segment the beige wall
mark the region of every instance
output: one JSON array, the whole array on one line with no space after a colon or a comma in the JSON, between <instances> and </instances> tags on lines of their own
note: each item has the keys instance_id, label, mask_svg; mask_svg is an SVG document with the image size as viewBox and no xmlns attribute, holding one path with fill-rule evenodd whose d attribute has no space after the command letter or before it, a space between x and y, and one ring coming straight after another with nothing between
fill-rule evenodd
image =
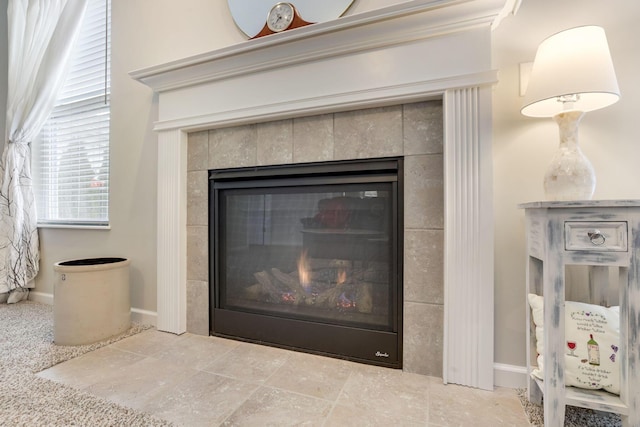
<instances>
[{"instance_id":1,"label":"beige wall","mask_svg":"<svg viewBox=\"0 0 640 427\"><path fill-rule=\"evenodd\" d=\"M54 279L52 265L62 259L108 255L129 257L131 262L132 307L150 311L156 311L156 189L157 159L156 136L151 130L157 107L152 91L129 77L128 73L133 70L211 50L244 40L242 36L228 16L227 2L214 2L207 0L190 0L183 2L168 0L112 0L112 85L110 215L111 229L107 231L56 229L41 229L41 272L36 283L37 291L51 293Z\"/></svg>"},{"instance_id":2,"label":"beige wall","mask_svg":"<svg viewBox=\"0 0 640 427\"><path fill-rule=\"evenodd\" d=\"M524 347L524 264L523 215L516 207L517 203L543 198L541 183L545 167L557 144L557 128L550 120L524 118L518 113L521 99L518 95L518 63L532 61L539 41L553 33L575 25L594 24L605 26L622 93L622 101L607 109L590 113L584 119L581 128L582 147L594 164L598 178L595 198L640 198L638 163L640 152L638 132L632 125L640 114L640 87L634 80L640 73L640 56L637 46L637 18L640 14L640 2L629 0L606 2L599 0L525 0L517 16L506 19L494 33L495 61L500 80L494 91L494 135L496 238L496 362L521 366L525 364ZM156 219L156 139L151 129L157 106L151 90L128 77L129 71L245 41L244 37L231 20L226 1L196 0L113 0L113 23L111 209L112 228L108 231L42 229L42 272L37 281L37 291L51 293L53 278L52 263L62 259L110 254L130 257L132 262L133 307L152 311L156 309L155 237ZM399 2L391 0L357 0L347 14L354 14ZM0 79L7 55L0 46ZM4 110L3 90L0 88L0 111ZM0 10L6 10L7 0L0 0ZM6 36L0 30L0 43L5 45Z\"/></svg>"},{"instance_id":3,"label":"beige wall","mask_svg":"<svg viewBox=\"0 0 640 427\"><path fill-rule=\"evenodd\" d=\"M156 137L151 130L157 107L156 101L150 89L131 79L127 73L131 71L246 41L245 35L234 25L226 1L194 0L179 2L172 0L112 0L112 85L110 215L111 229L107 231L56 229L41 229L41 272L36 281L37 292L52 293L54 277L52 265L62 259L111 255L131 258L132 306L139 309L156 311L156 156ZM378 7L389 0L359 1L348 13L363 12L368 4Z\"/></svg>"},{"instance_id":4,"label":"beige wall","mask_svg":"<svg viewBox=\"0 0 640 427\"><path fill-rule=\"evenodd\" d=\"M525 0L516 16L505 21L494 33L494 64L499 70L499 83L494 90L494 201L496 218L495 261L496 286L495 290L496 322L495 360L500 363L521 365L525 363L524 335L525 283L524 214L515 206L519 203L543 199L542 182L546 167L559 143L557 125L550 119L531 119L519 114L522 99L519 95L518 63L533 61L538 44L546 37L559 31L576 26L593 24L603 26L606 32L622 96L619 102L610 107L586 114L580 126L580 140L583 150L594 165L597 177L596 199L634 198L640 199L640 170L637 163L640 158L640 137L636 125L640 112L640 85L636 82L640 71L640 53L637 42L640 2L627 0L612 2L596 0Z\"/></svg>"}]
</instances>

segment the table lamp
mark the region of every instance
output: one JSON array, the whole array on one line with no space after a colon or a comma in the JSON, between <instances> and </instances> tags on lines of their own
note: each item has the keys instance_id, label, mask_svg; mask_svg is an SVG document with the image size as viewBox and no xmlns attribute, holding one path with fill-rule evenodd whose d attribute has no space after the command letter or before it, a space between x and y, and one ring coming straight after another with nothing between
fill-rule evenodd
<instances>
[{"instance_id":1,"label":"table lamp","mask_svg":"<svg viewBox=\"0 0 640 427\"><path fill-rule=\"evenodd\" d=\"M560 32L548 38L541 43L536 54L521 113L526 116L535 117L553 117L559 127L560 139L559 148L548 167L544 180L545 197L549 200L589 200L593 196L596 182L594 168L578 146L578 129L579 123L585 112L603 108L617 102L620 96L618 85L604 30L596 26L583 26Z\"/></svg>"}]
</instances>

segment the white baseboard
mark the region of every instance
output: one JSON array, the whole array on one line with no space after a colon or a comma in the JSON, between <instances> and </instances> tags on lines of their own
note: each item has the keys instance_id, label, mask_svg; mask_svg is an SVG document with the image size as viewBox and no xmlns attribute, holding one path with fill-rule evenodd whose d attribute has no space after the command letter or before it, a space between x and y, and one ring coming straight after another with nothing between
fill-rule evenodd
<instances>
[{"instance_id":1,"label":"white baseboard","mask_svg":"<svg viewBox=\"0 0 640 427\"><path fill-rule=\"evenodd\" d=\"M152 311L145 310L136 308L131 308L131 320L138 323L151 325L155 327L157 320L157 313ZM49 305L53 305L54 301L54 297L53 294L34 291L29 292L29 300Z\"/></svg>"},{"instance_id":2,"label":"white baseboard","mask_svg":"<svg viewBox=\"0 0 640 427\"><path fill-rule=\"evenodd\" d=\"M508 364L494 363L494 384L496 387L517 388L525 388L527 385L527 370L525 366L509 365Z\"/></svg>"},{"instance_id":3,"label":"white baseboard","mask_svg":"<svg viewBox=\"0 0 640 427\"><path fill-rule=\"evenodd\" d=\"M144 324L151 325L155 327L157 326L157 312L154 312L142 309L132 308L131 311L131 320L138 323Z\"/></svg>"},{"instance_id":4,"label":"white baseboard","mask_svg":"<svg viewBox=\"0 0 640 427\"><path fill-rule=\"evenodd\" d=\"M29 300L49 305L53 305L53 294L45 293L34 291L30 291L29 294L28 300Z\"/></svg>"}]
</instances>

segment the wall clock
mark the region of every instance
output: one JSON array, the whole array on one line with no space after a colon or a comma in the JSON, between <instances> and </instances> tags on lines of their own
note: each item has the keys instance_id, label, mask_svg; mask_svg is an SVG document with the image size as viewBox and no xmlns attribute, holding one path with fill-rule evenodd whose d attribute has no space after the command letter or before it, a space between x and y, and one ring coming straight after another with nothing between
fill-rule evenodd
<instances>
[{"instance_id":1,"label":"wall clock","mask_svg":"<svg viewBox=\"0 0 640 427\"><path fill-rule=\"evenodd\" d=\"M229 9L236 24L249 38L253 38L259 34L266 25L268 16L274 7L281 0L228 0ZM288 3L292 4L299 18L308 23L313 23L324 22L338 18L350 7L354 0L288 0Z\"/></svg>"}]
</instances>

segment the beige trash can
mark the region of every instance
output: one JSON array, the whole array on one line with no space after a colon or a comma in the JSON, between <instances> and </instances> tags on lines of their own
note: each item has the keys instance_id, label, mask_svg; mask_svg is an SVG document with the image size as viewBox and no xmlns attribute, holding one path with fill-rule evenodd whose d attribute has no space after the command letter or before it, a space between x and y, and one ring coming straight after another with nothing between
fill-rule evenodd
<instances>
[{"instance_id":1,"label":"beige trash can","mask_svg":"<svg viewBox=\"0 0 640 427\"><path fill-rule=\"evenodd\" d=\"M131 324L130 307L129 260L125 258L93 258L59 262L54 265L55 276L54 291L54 342L59 345L82 345L100 341L128 330Z\"/></svg>"}]
</instances>

